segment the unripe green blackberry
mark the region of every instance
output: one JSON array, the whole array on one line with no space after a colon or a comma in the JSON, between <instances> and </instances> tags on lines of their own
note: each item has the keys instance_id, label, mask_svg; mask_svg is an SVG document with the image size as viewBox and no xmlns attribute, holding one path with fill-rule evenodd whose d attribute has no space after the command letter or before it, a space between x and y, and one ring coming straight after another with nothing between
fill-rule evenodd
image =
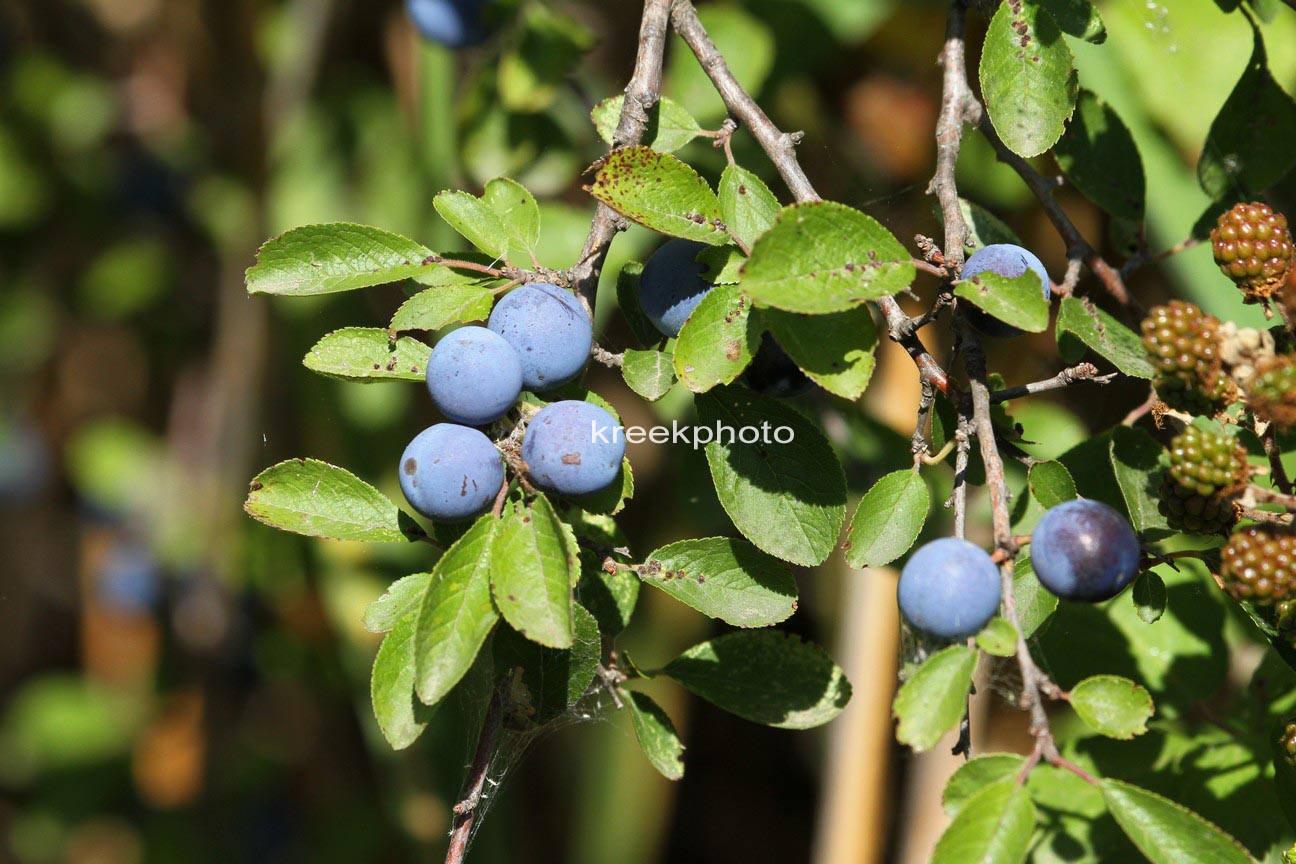
<instances>
[{"instance_id":1,"label":"unripe green blackberry","mask_svg":"<svg viewBox=\"0 0 1296 864\"><path fill-rule=\"evenodd\" d=\"M1278 741L1279 750L1289 765L1296 769L1296 718L1292 718L1286 725Z\"/></svg>"},{"instance_id":2,"label":"unripe green blackberry","mask_svg":"<svg viewBox=\"0 0 1296 864\"><path fill-rule=\"evenodd\" d=\"M1240 203L1220 216L1211 236L1214 257L1222 272L1236 283L1246 296L1246 303L1266 302L1283 285L1295 251L1285 215L1274 212L1263 203Z\"/></svg>"},{"instance_id":3,"label":"unripe green blackberry","mask_svg":"<svg viewBox=\"0 0 1296 864\"><path fill-rule=\"evenodd\" d=\"M1257 418L1274 424L1284 431L1296 427L1296 355L1281 355L1260 366L1247 385L1247 405Z\"/></svg>"},{"instance_id":4,"label":"unripe green blackberry","mask_svg":"<svg viewBox=\"0 0 1296 864\"><path fill-rule=\"evenodd\" d=\"M1158 509L1173 530L1200 535L1226 534L1237 521L1237 514L1232 495L1222 495L1203 496L1183 487L1167 476L1160 487Z\"/></svg>"},{"instance_id":5,"label":"unripe green blackberry","mask_svg":"<svg viewBox=\"0 0 1296 864\"><path fill-rule=\"evenodd\" d=\"M1296 532L1273 526L1250 526L1233 533L1223 550L1220 577L1226 591L1237 601L1247 600L1261 606L1280 604L1296 597Z\"/></svg>"},{"instance_id":6,"label":"unripe green blackberry","mask_svg":"<svg viewBox=\"0 0 1296 864\"><path fill-rule=\"evenodd\" d=\"M1156 371L1153 382L1160 399L1172 407L1191 412L1209 415L1224 407L1233 398L1234 386L1224 373L1220 349L1219 320L1192 304L1173 299L1169 304L1153 308L1141 325L1142 341Z\"/></svg>"},{"instance_id":7,"label":"unripe green blackberry","mask_svg":"<svg viewBox=\"0 0 1296 864\"><path fill-rule=\"evenodd\" d=\"M1246 449L1233 437L1214 433L1190 426L1172 440L1169 449L1169 476L1177 485L1193 494L1208 497L1235 490L1249 478Z\"/></svg>"}]
</instances>

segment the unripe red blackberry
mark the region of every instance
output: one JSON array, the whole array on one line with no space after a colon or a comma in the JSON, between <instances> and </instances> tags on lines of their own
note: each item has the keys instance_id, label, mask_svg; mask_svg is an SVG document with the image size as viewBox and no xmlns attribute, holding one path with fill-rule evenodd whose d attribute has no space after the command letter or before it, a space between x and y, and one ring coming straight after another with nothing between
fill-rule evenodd
<instances>
[{"instance_id":1,"label":"unripe red blackberry","mask_svg":"<svg viewBox=\"0 0 1296 864\"><path fill-rule=\"evenodd\" d=\"M1240 203L1220 216L1211 236L1214 257L1222 272L1235 282L1246 296L1246 302L1254 303L1267 301L1282 286L1290 267L1294 252L1293 244L1285 216L1274 212L1263 203Z\"/></svg>"},{"instance_id":2,"label":"unripe red blackberry","mask_svg":"<svg viewBox=\"0 0 1296 864\"><path fill-rule=\"evenodd\" d=\"M1171 478L1167 476L1162 483L1159 494L1158 509L1173 529L1187 533L1204 535L1226 534L1237 521L1237 514L1232 495L1220 495L1204 496L1180 486Z\"/></svg>"},{"instance_id":3,"label":"unripe red blackberry","mask_svg":"<svg viewBox=\"0 0 1296 864\"><path fill-rule=\"evenodd\" d=\"M1208 497L1235 490L1246 481L1249 475L1246 449L1233 437L1214 433L1190 426L1172 440L1169 449L1169 477L1180 487L1193 494Z\"/></svg>"},{"instance_id":4,"label":"unripe red blackberry","mask_svg":"<svg viewBox=\"0 0 1296 864\"><path fill-rule=\"evenodd\" d=\"M1248 600L1258 605L1267 606L1282 603L1296 597L1296 533L1284 528L1269 526L1250 526L1233 533L1223 550L1220 575L1225 590L1236 600Z\"/></svg>"},{"instance_id":5,"label":"unripe red blackberry","mask_svg":"<svg viewBox=\"0 0 1296 864\"><path fill-rule=\"evenodd\" d=\"M1191 412L1209 415L1226 406L1233 396L1235 386L1224 373L1220 349L1219 320L1192 304L1173 299L1169 304L1153 308L1141 325L1143 343L1156 370L1153 383L1161 400L1172 407Z\"/></svg>"},{"instance_id":6,"label":"unripe red blackberry","mask_svg":"<svg viewBox=\"0 0 1296 864\"><path fill-rule=\"evenodd\" d=\"M1296 427L1296 355L1281 355L1260 366L1247 385L1247 405L1259 419L1272 423L1284 431Z\"/></svg>"}]
</instances>

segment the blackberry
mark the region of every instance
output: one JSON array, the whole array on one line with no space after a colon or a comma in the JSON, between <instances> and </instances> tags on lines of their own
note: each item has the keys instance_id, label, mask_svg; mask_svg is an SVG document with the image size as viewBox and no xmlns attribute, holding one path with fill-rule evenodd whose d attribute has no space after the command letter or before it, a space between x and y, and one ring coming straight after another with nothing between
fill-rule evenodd
<instances>
[{"instance_id":1,"label":"blackberry","mask_svg":"<svg viewBox=\"0 0 1296 864\"><path fill-rule=\"evenodd\" d=\"M1169 449L1169 477L1180 487L1196 495L1208 497L1233 491L1246 482L1249 475L1246 450L1231 436L1217 434L1190 426L1172 440Z\"/></svg>"},{"instance_id":2,"label":"blackberry","mask_svg":"<svg viewBox=\"0 0 1296 864\"><path fill-rule=\"evenodd\" d=\"M1233 533L1223 550L1220 574L1225 590L1237 601L1248 600L1260 606L1270 606L1291 600L1296 593L1296 532L1276 527L1264 526L1250 526Z\"/></svg>"},{"instance_id":3,"label":"blackberry","mask_svg":"<svg viewBox=\"0 0 1296 864\"><path fill-rule=\"evenodd\" d=\"M1158 508L1173 529L1187 533L1207 535L1214 534L1226 534L1238 519L1232 496L1224 495L1203 496L1180 486L1170 477L1166 477L1160 489Z\"/></svg>"},{"instance_id":4,"label":"blackberry","mask_svg":"<svg viewBox=\"0 0 1296 864\"><path fill-rule=\"evenodd\" d=\"M1247 386L1247 405L1258 419L1272 423L1284 431L1296 427L1296 355L1282 355L1259 366Z\"/></svg>"},{"instance_id":5,"label":"blackberry","mask_svg":"<svg viewBox=\"0 0 1296 864\"><path fill-rule=\"evenodd\" d=\"M1290 267L1294 251L1285 215L1273 212L1267 205L1259 203L1240 203L1221 215L1211 235L1214 257L1222 272L1236 283L1244 293L1248 303L1266 302L1282 286Z\"/></svg>"},{"instance_id":6,"label":"blackberry","mask_svg":"<svg viewBox=\"0 0 1296 864\"><path fill-rule=\"evenodd\" d=\"M1143 343L1156 370L1153 383L1160 399L1172 407L1195 413L1212 414L1227 404L1234 396L1234 387L1230 379L1224 374L1219 333L1220 321L1195 305L1175 299L1168 304L1153 308L1141 325Z\"/></svg>"},{"instance_id":7,"label":"blackberry","mask_svg":"<svg viewBox=\"0 0 1296 864\"><path fill-rule=\"evenodd\" d=\"M1279 750L1289 765L1296 769L1296 718L1292 718L1285 726L1278 741Z\"/></svg>"}]
</instances>

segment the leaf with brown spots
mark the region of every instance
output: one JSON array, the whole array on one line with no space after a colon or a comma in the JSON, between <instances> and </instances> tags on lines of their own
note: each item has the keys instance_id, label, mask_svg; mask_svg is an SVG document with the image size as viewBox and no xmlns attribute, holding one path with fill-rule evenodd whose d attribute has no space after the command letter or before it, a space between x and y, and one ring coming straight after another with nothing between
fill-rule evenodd
<instances>
[{"instance_id":1,"label":"leaf with brown spots","mask_svg":"<svg viewBox=\"0 0 1296 864\"><path fill-rule=\"evenodd\" d=\"M426 344L410 337L401 337L392 342L388 329L351 327L328 333L314 345L303 360L303 364L310 370L325 376L364 383L399 380L412 381L424 381L426 366L431 350Z\"/></svg>"},{"instance_id":2,"label":"leaf with brown spots","mask_svg":"<svg viewBox=\"0 0 1296 864\"><path fill-rule=\"evenodd\" d=\"M675 157L641 146L618 149L603 159L594 181L587 189L593 196L632 221L664 234L721 246L730 239L722 220L720 203L707 182L688 165Z\"/></svg>"},{"instance_id":3,"label":"leaf with brown spots","mask_svg":"<svg viewBox=\"0 0 1296 864\"><path fill-rule=\"evenodd\" d=\"M676 376L693 392L705 392L716 386L734 381L750 363L759 343L759 324L751 314L752 302L735 286L718 286L705 296L686 321L677 339L673 361Z\"/></svg>"}]
</instances>

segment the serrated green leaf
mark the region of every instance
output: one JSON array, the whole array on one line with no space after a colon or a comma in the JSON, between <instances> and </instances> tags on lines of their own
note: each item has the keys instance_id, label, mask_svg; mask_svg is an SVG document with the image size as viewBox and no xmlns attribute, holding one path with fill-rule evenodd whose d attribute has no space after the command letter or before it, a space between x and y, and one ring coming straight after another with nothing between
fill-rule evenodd
<instances>
[{"instance_id":1,"label":"serrated green leaf","mask_svg":"<svg viewBox=\"0 0 1296 864\"><path fill-rule=\"evenodd\" d=\"M415 637L419 615L419 609L415 606L406 610L384 638L375 657L371 677L371 702L380 730L393 749L402 750L413 744L425 727L433 710L417 701L414 694L415 672Z\"/></svg>"},{"instance_id":2,"label":"serrated green leaf","mask_svg":"<svg viewBox=\"0 0 1296 864\"><path fill-rule=\"evenodd\" d=\"M1025 860L1036 825L1036 811L1024 784L1018 784L1013 778L990 784L974 795L958 813L938 841L932 860L933 864L965 864L972 861L981 864L1019 864Z\"/></svg>"},{"instance_id":3,"label":"serrated green leaf","mask_svg":"<svg viewBox=\"0 0 1296 864\"><path fill-rule=\"evenodd\" d=\"M953 728L963 717L977 659L977 652L964 645L951 645L926 660L900 688L893 703L893 714L898 721L896 736L899 742L921 752L932 748L946 732Z\"/></svg>"},{"instance_id":4,"label":"serrated green leaf","mask_svg":"<svg viewBox=\"0 0 1296 864\"><path fill-rule=\"evenodd\" d=\"M1052 15L1029 0L1006 0L999 7L991 21L984 41L979 70L981 89L991 123L1001 139L1013 151L1026 159L1041 154L1056 143L1073 111L1078 89L1072 53Z\"/></svg>"},{"instance_id":5,"label":"serrated green leaf","mask_svg":"<svg viewBox=\"0 0 1296 864\"><path fill-rule=\"evenodd\" d=\"M1050 509L1078 497L1075 482L1066 466L1056 461L1036 462L1029 470L1028 482L1031 493L1044 509Z\"/></svg>"},{"instance_id":6,"label":"serrated green leaf","mask_svg":"<svg viewBox=\"0 0 1296 864\"><path fill-rule=\"evenodd\" d=\"M642 144L662 153L672 153L689 143L704 131L694 117L680 104L663 96L648 112L648 122L642 138ZM619 123L625 97L620 95L600 102L591 112L591 117L601 138L609 145L614 144L614 136Z\"/></svg>"},{"instance_id":7,"label":"serrated green leaf","mask_svg":"<svg viewBox=\"0 0 1296 864\"><path fill-rule=\"evenodd\" d=\"M659 705L643 692L631 691L626 693L626 700L636 737L644 754L657 771L669 780L680 780L684 774L683 754L685 749L669 717Z\"/></svg>"},{"instance_id":8,"label":"serrated green leaf","mask_svg":"<svg viewBox=\"0 0 1296 864\"><path fill-rule=\"evenodd\" d=\"M400 306L390 323L390 329L397 332L413 330L437 331L453 323L480 321L488 319L495 297L489 289L475 285L450 285L420 291Z\"/></svg>"},{"instance_id":9,"label":"serrated green leaf","mask_svg":"<svg viewBox=\"0 0 1296 864\"><path fill-rule=\"evenodd\" d=\"M1066 131L1053 150L1056 160L1066 176L1088 199L1114 216L1136 222L1142 222L1145 206L1146 180L1140 154L1131 133L1110 105L1088 90L1082 90L1077 101L1075 114Z\"/></svg>"},{"instance_id":10,"label":"serrated green leaf","mask_svg":"<svg viewBox=\"0 0 1296 864\"><path fill-rule=\"evenodd\" d=\"M565 649L572 645L572 588L580 578L578 552L548 500L541 494L530 503L513 502L502 519L491 553L491 591L497 609L512 628L525 637L547 647Z\"/></svg>"},{"instance_id":11,"label":"serrated green leaf","mask_svg":"<svg viewBox=\"0 0 1296 864\"><path fill-rule=\"evenodd\" d=\"M1097 44L1105 42L1107 33L1103 20L1096 6L1089 0L1040 0L1040 4L1051 14L1060 28L1067 34L1082 40Z\"/></svg>"},{"instance_id":12,"label":"serrated green leaf","mask_svg":"<svg viewBox=\"0 0 1296 864\"><path fill-rule=\"evenodd\" d=\"M976 644L983 651L997 657L1010 657L1015 654L1018 633L1012 623L996 615L976 637Z\"/></svg>"},{"instance_id":13,"label":"serrated green leaf","mask_svg":"<svg viewBox=\"0 0 1296 864\"><path fill-rule=\"evenodd\" d=\"M1263 35L1253 22L1254 38L1252 57L1237 84L1211 125L1197 169L1198 180L1202 188L1215 200L1237 197L1246 198L1263 190L1286 174L1296 159L1296 150L1289 145L1296 139L1296 101L1281 88L1269 70Z\"/></svg>"},{"instance_id":14,"label":"serrated green leaf","mask_svg":"<svg viewBox=\"0 0 1296 864\"><path fill-rule=\"evenodd\" d=\"M739 387L725 387L700 396L696 402L702 425L727 430L724 436L706 445L706 456L719 500L739 531L763 551L794 564L813 566L826 559L836 544L845 516L845 480L841 465L821 430L789 406ZM742 430L769 428L772 443L747 444L734 437Z\"/></svg>"},{"instance_id":15,"label":"serrated green leaf","mask_svg":"<svg viewBox=\"0 0 1296 864\"><path fill-rule=\"evenodd\" d=\"M1014 594L1018 615L1018 623L1024 638L1030 639L1056 610L1059 602L1057 596L1046 590L1035 575L1029 558L1019 558L1014 569Z\"/></svg>"},{"instance_id":16,"label":"serrated green leaf","mask_svg":"<svg viewBox=\"0 0 1296 864\"><path fill-rule=\"evenodd\" d=\"M475 247L493 258L500 259L506 257L509 247L509 234L499 214L483 200L467 192L455 190L444 190L434 197L433 206L442 219Z\"/></svg>"},{"instance_id":17,"label":"serrated green leaf","mask_svg":"<svg viewBox=\"0 0 1296 864\"><path fill-rule=\"evenodd\" d=\"M665 351L627 349L623 354L621 370L626 383L636 394L653 403L666 395L676 380L673 364L673 352Z\"/></svg>"},{"instance_id":18,"label":"serrated green leaf","mask_svg":"<svg viewBox=\"0 0 1296 864\"><path fill-rule=\"evenodd\" d=\"M956 283L954 290L955 296L968 301L998 320L1028 332L1042 332L1048 327L1049 303L1042 295L1038 274L1028 268L1018 277L1007 277L987 271Z\"/></svg>"},{"instance_id":19,"label":"serrated green leaf","mask_svg":"<svg viewBox=\"0 0 1296 864\"><path fill-rule=\"evenodd\" d=\"M1163 449L1146 431L1131 427L1119 426L1113 429L1110 451L1114 475L1121 490L1132 525L1136 533L1143 535L1150 531L1169 533L1168 523L1158 508L1159 494L1158 490L1162 468Z\"/></svg>"},{"instance_id":20,"label":"serrated green leaf","mask_svg":"<svg viewBox=\"0 0 1296 864\"><path fill-rule=\"evenodd\" d=\"M716 285L736 285L740 280L741 270L746 260L739 247L732 245L706 247L697 256L698 262L703 265L702 276L706 281Z\"/></svg>"},{"instance_id":21,"label":"serrated green leaf","mask_svg":"<svg viewBox=\"0 0 1296 864\"><path fill-rule=\"evenodd\" d=\"M930 494L927 484L918 472L906 469L887 474L873 485L860 502L850 526L846 548L846 558L851 567L882 567L901 556L912 546L926 521L930 508Z\"/></svg>"},{"instance_id":22,"label":"serrated green leaf","mask_svg":"<svg viewBox=\"0 0 1296 864\"><path fill-rule=\"evenodd\" d=\"M482 199L497 215L504 226L510 245L509 251L514 254L523 252L529 257L534 256L540 237L541 214L535 198L527 189L517 182L507 178L495 178L488 182L484 189Z\"/></svg>"},{"instance_id":23,"label":"serrated green leaf","mask_svg":"<svg viewBox=\"0 0 1296 864\"><path fill-rule=\"evenodd\" d=\"M851 688L842 671L823 650L792 635L772 630L751 630L727 634L691 647L660 671L690 691L724 710L753 722L785 729L808 729L827 723L843 710L850 698Z\"/></svg>"},{"instance_id":24,"label":"serrated green leaf","mask_svg":"<svg viewBox=\"0 0 1296 864\"><path fill-rule=\"evenodd\" d=\"M1188 861L1210 862L1214 864L1258 864L1240 843L1191 810L1145 789L1115 779L1101 779L1098 784L1109 811L1126 835L1152 864L1181 864Z\"/></svg>"},{"instance_id":25,"label":"serrated green leaf","mask_svg":"<svg viewBox=\"0 0 1296 864\"><path fill-rule=\"evenodd\" d=\"M1079 717L1094 731L1111 738L1128 740L1144 733L1155 709L1151 696L1144 688L1126 678L1112 675L1098 675L1085 679L1071 689L1069 702Z\"/></svg>"},{"instance_id":26,"label":"serrated green leaf","mask_svg":"<svg viewBox=\"0 0 1296 864\"><path fill-rule=\"evenodd\" d=\"M1075 362L1083 356L1083 345L1106 359L1122 372L1133 377L1151 380L1153 370L1138 334L1086 299L1066 296L1061 302L1056 324L1056 337L1060 349L1069 362ZM1069 345L1077 341L1081 346Z\"/></svg>"},{"instance_id":27,"label":"serrated green leaf","mask_svg":"<svg viewBox=\"0 0 1296 864\"><path fill-rule=\"evenodd\" d=\"M717 386L733 382L750 363L759 344L760 330L758 322L752 315L752 303L737 286L720 284L706 294L684 323L676 342L672 363L676 377L690 390L696 393L704 393Z\"/></svg>"},{"instance_id":28,"label":"serrated green leaf","mask_svg":"<svg viewBox=\"0 0 1296 864\"><path fill-rule=\"evenodd\" d=\"M614 548L627 546L626 537L611 517L588 513L578 508L570 508L565 514L576 536L588 542L580 546L582 577L577 587L577 601L596 617L600 630L610 636L618 635L628 626L640 593L641 583L636 574L623 570L617 570L610 573L603 569L604 561Z\"/></svg>"},{"instance_id":29,"label":"serrated green leaf","mask_svg":"<svg viewBox=\"0 0 1296 864\"><path fill-rule=\"evenodd\" d=\"M248 293L301 296L334 293L400 281L437 268L433 252L422 245L399 235L377 228L347 223L332 223L295 228L266 242L258 252L256 264L246 272L246 281Z\"/></svg>"},{"instance_id":30,"label":"serrated green leaf","mask_svg":"<svg viewBox=\"0 0 1296 864\"><path fill-rule=\"evenodd\" d=\"M492 602L490 584L490 565L500 519L489 513L479 518L445 553L435 567L420 611L415 641L416 691L424 704L433 705L440 701L472 666L480 649L500 617Z\"/></svg>"},{"instance_id":31,"label":"serrated green leaf","mask_svg":"<svg viewBox=\"0 0 1296 864\"><path fill-rule=\"evenodd\" d=\"M351 327L329 333L316 343L303 359L303 365L309 370L328 377L367 383L396 380L423 381L431 347L411 337L399 337L394 342L386 329Z\"/></svg>"},{"instance_id":32,"label":"serrated green leaf","mask_svg":"<svg viewBox=\"0 0 1296 864\"><path fill-rule=\"evenodd\" d=\"M623 459L621 468L611 484L606 489L582 497L578 502L581 508L592 514L615 515L623 509L627 500L633 497L635 488L634 477L629 459Z\"/></svg>"},{"instance_id":33,"label":"serrated green leaf","mask_svg":"<svg viewBox=\"0 0 1296 864\"><path fill-rule=\"evenodd\" d=\"M418 573L401 578L391 584L386 592L366 608L363 623L367 631L374 633L383 633L390 632L409 610L418 608L431 578L431 573Z\"/></svg>"},{"instance_id":34,"label":"serrated green leaf","mask_svg":"<svg viewBox=\"0 0 1296 864\"><path fill-rule=\"evenodd\" d=\"M1151 569L1142 571L1134 582L1132 590L1132 599L1140 619L1147 624L1154 624L1165 614L1167 602L1167 594L1164 580Z\"/></svg>"},{"instance_id":35,"label":"serrated green leaf","mask_svg":"<svg viewBox=\"0 0 1296 864\"><path fill-rule=\"evenodd\" d=\"M497 677L511 676L516 669L521 669L521 683L526 687L525 702L530 706L530 721L540 726L557 718L576 705L587 691L596 673L602 654L601 638L597 622L589 612L577 604L572 609L573 642L569 649L544 648L507 627L499 628L492 642L492 651ZM522 695L514 691L513 695L516 700Z\"/></svg>"},{"instance_id":36,"label":"serrated green leaf","mask_svg":"<svg viewBox=\"0 0 1296 864\"><path fill-rule=\"evenodd\" d=\"M613 151L602 162L593 183L588 188L590 194L630 220L661 233L716 245L724 245L730 239L723 223L718 199L707 183L693 168L671 155L660 153L642 145Z\"/></svg>"},{"instance_id":37,"label":"serrated green leaf","mask_svg":"<svg viewBox=\"0 0 1296 864\"><path fill-rule=\"evenodd\" d=\"M414 539L419 533L414 526L385 495L344 469L313 459L296 459L283 462L264 470L251 482L244 510L259 521L281 530L318 538L372 542L400 542Z\"/></svg>"},{"instance_id":38,"label":"serrated green leaf","mask_svg":"<svg viewBox=\"0 0 1296 864\"><path fill-rule=\"evenodd\" d=\"M841 204L826 201L792 205L782 210L775 224L754 243L741 282L744 291L761 305L789 311L816 314L844 311L871 300L897 293L910 285L916 273L910 254L896 238L872 217Z\"/></svg>"},{"instance_id":39,"label":"serrated green leaf","mask_svg":"<svg viewBox=\"0 0 1296 864\"><path fill-rule=\"evenodd\" d=\"M751 248L762 235L773 226L781 210L777 197L757 175L735 164L725 167L718 188L718 195L723 219L734 236Z\"/></svg>"},{"instance_id":40,"label":"serrated green leaf","mask_svg":"<svg viewBox=\"0 0 1296 864\"><path fill-rule=\"evenodd\" d=\"M797 607L797 585L787 565L761 552L747 541L728 538L706 538L676 542L654 551L646 560L639 573L643 581L708 616L738 627L764 627L779 623L791 616Z\"/></svg>"},{"instance_id":41,"label":"serrated green leaf","mask_svg":"<svg viewBox=\"0 0 1296 864\"><path fill-rule=\"evenodd\" d=\"M849 400L858 399L867 388L876 364L877 331L870 311L864 306L845 312L808 316L771 309L762 310L761 317L780 346L809 378L828 392Z\"/></svg>"},{"instance_id":42,"label":"serrated green leaf","mask_svg":"<svg viewBox=\"0 0 1296 864\"><path fill-rule=\"evenodd\" d=\"M971 798L985 787L1010 778L1016 778L1025 766L1025 758L1017 754L995 753L975 758L960 765L950 777L942 794L942 803L945 813L952 818L957 815Z\"/></svg>"}]
</instances>

